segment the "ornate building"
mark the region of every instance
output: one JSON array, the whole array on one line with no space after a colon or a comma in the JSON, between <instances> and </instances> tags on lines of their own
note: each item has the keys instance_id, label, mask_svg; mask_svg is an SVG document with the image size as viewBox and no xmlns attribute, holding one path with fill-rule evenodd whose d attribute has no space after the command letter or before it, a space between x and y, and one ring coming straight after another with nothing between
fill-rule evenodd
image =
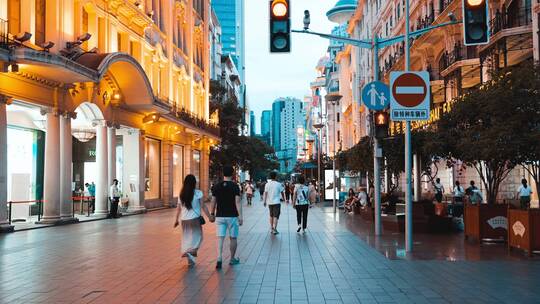
<instances>
[{"instance_id":1,"label":"ornate building","mask_svg":"<svg viewBox=\"0 0 540 304\"><path fill-rule=\"evenodd\" d=\"M208 89L209 85L209 0L182 0L170 1L148 0L81 0L0 0L0 225L6 225L6 200L43 200L43 222L72 221L72 195L85 190L84 183L96 182L96 213L106 213L108 189L114 177L120 181L123 200L128 203L128 211L139 212L151 208L174 205L184 177L188 173L195 174L205 194L209 184L208 172L209 148L219 140L218 127L209 121ZM14 148L29 152L29 167L25 168Z\"/></svg>"}]
</instances>

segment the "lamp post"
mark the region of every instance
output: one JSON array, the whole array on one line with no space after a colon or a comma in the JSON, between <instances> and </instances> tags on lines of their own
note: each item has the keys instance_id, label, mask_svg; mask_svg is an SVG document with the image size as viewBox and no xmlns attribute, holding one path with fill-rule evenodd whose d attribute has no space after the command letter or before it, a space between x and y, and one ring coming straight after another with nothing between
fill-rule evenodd
<instances>
[{"instance_id":1,"label":"lamp post","mask_svg":"<svg viewBox=\"0 0 540 304\"><path fill-rule=\"evenodd\" d=\"M325 96L326 101L331 103L333 107L333 156L332 161L333 165L333 210L335 215L337 213L336 194L337 187L336 172L336 154L337 150L336 146L337 146L336 140L337 136L336 126L337 122L336 115L336 105L342 97L342 96L336 93L330 93Z\"/></svg>"},{"instance_id":2,"label":"lamp post","mask_svg":"<svg viewBox=\"0 0 540 304\"><path fill-rule=\"evenodd\" d=\"M318 135L317 160L318 166L317 164L318 173L317 180L318 186L319 196L322 197L321 180L321 159L322 141L322 137L321 130L324 126L323 122L322 124L322 117L320 121L312 126L317 129Z\"/></svg>"}]
</instances>

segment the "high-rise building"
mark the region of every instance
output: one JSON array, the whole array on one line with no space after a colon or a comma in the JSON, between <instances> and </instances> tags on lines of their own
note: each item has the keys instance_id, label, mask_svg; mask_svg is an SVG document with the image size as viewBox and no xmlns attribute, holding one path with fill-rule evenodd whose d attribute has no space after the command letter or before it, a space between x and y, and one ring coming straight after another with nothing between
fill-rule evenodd
<instances>
[{"instance_id":1,"label":"high-rise building","mask_svg":"<svg viewBox=\"0 0 540 304\"><path fill-rule=\"evenodd\" d=\"M279 98L273 102L272 119L272 141L280 166L280 172L286 173L292 171L297 161L299 145L298 138L298 133L303 131L305 127L305 114L303 102L298 99L290 97L285 98Z\"/></svg>"},{"instance_id":2,"label":"high-rise building","mask_svg":"<svg viewBox=\"0 0 540 304\"><path fill-rule=\"evenodd\" d=\"M256 129L255 115L253 111L250 111L250 136L255 136L256 134Z\"/></svg>"},{"instance_id":3,"label":"high-rise building","mask_svg":"<svg viewBox=\"0 0 540 304\"><path fill-rule=\"evenodd\" d=\"M244 0L213 0L212 4L221 25L222 33L221 37L223 54L227 55L231 55L239 72L240 79L243 87L245 87L245 29L244 24L245 20L244 15ZM242 96L240 103L241 106L245 106L244 98ZM242 95L244 91L242 87Z\"/></svg>"},{"instance_id":4,"label":"high-rise building","mask_svg":"<svg viewBox=\"0 0 540 304\"><path fill-rule=\"evenodd\" d=\"M261 116L261 131L260 133L263 140L269 145L271 145L271 138L272 122L271 124L272 116L272 111L270 110L263 110Z\"/></svg>"}]
</instances>

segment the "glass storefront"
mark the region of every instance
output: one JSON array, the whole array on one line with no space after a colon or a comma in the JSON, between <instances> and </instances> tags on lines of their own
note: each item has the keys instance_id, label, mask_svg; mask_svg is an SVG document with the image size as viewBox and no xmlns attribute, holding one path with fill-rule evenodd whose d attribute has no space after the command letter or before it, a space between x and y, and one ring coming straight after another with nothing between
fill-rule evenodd
<instances>
[{"instance_id":1,"label":"glass storefront","mask_svg":"<svg viewBox=\"0 0 540 304\"><path fill-rule=\"evenodd\" d=\"M200 183L201 161L201 152L198 150L193 150L192 167L192 173L196 178L198 185L198 187L200 187L199 183Z\"/></svg>"},{"instance_id":2,"label":"glass storefront","mask_svg":"<svg viewBox=\"0 0 540 304\"><path fill-rule=\"evenodd\" d=\"M184 159L183 154L183 146L174 145L173 148L173 197L178 197L181 190L184 175L183 172L183 163Z\"/></svg>"},{"instance_id":3,"label":"glass storefront","mask_svg":"<svg viewBox=\"0 0 540 304\"><path fill-rule=\"evenodd\" d=\"M7 172L7 200L17 202L38 200L43 198L43 168L44 146L44 132L27 128L12 126L8 126L7 131L7 149L8 153ZM12 215L13 220L27 220L31 214L35 214L36 210L30 211L34 203L21 204L17 204L13 206Z\"/></svg>"},{"instance_id":4,"label":"glass storefront","mask_svg":"<svg viewBox=\"0 0 540 304\"><path fill-rule=\"evenodd\" d=\"M160 168L161 142L157 140L148 138L145 141L145 199L160 199Z\"/></svg>"}]
</instances>

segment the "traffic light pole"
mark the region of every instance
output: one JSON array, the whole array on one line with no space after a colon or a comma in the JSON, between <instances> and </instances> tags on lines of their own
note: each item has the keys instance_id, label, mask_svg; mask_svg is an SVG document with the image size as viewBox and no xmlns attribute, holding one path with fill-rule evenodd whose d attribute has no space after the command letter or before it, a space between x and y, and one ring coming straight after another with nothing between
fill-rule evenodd
<instances>
[{"instance_id":1,"label":"traffic light pole","mask_svg":"<svg viewBox=\"0 0 540 304\"><path fill-rule=\"evenodd\" d=\"M412 192L411 186L412 172L411 167L412 163L411 142L411 122L407 120L406 122L405 137L405 172L406 178L405 201L405 238L406 252L411 252L413 249L413 233L412 210ZM409 25L410 21L410 0L405 0L406 11L405 14L406 18L405 19L405 70L407 73L410 69L410 29Z\"/></svg>"},{"instance_id":2,"label":"traffic light pole","mask_svg":"<svg viewBox=\"0 0 540 304\"><path fill-rule=\"evenodd\" d=\"M313 35L366 49L372 49L374 58L374 72L373 79L378 81L379 66L378 51L382 48L392 45L396 43L405 42L405 70L409 72L410 66L410 38L415 38L433 30L443 27L460 23L459 21L454 20L421 29L416 31L410 32L409 21L409 0L406 0L405 27L405 35L399 35L391 38L379 39L375 36L372 41L356 39L310 31L308 29L300 30L291 30L291 32ZM411 125L409 121L406 122L405 147L405 170L407 182L406 191L406 251L411 252L413 247L412 232L412 220L411 169ZM377 156L381 156L378 139L374 135L374 168L375 232L376 236L381 234L381 213L380 208L381 202L380 179L380 164Z\"/></svg>"},{"instance_id":3,"label":"traffic light pole","mask_svg":"<svg viewBox=\"0 0 540 304\"><path fill-rule=\"evenodd\" d=\"M371 112L372 123L369 125L372 126L373 144L373 151L374 173L373 180L374 178L374 200L375 234L377 236L382 234L381 219L381 197L380 174L380 162L379 158L382 158L382 149L379 148L379 144L377 136L375 136L375 116L373 110ZM375 36L373 40L373 51L374 69L374 73L373 77L374 81L379 81L379 60L378 53L379 49L378 38ZM369 188L368 191L369 194Z\"/></svg>"}]
</instances>

